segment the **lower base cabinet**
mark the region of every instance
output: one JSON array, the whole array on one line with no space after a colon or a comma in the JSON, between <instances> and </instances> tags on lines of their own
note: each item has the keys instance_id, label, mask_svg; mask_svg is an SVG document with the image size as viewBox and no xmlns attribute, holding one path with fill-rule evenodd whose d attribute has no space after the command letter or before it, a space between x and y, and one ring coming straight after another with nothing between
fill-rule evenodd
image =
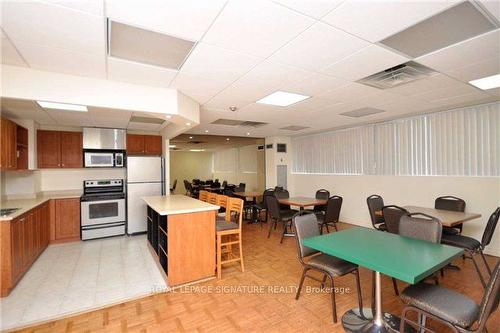
<instances>
[{"instance_id":1,"label":"lower base cabinet","mask_svg":"<svg viewBox=\"0 0 500 333\"><path fill-rule=\"evenodd\" d=\"M80 202L78 197L68 199L58 199L47 201L11 221L0 222L0 245L1 279L0 297L8 295L26 272L51 242L80 241Z\"/></svg>"}]
</instances>

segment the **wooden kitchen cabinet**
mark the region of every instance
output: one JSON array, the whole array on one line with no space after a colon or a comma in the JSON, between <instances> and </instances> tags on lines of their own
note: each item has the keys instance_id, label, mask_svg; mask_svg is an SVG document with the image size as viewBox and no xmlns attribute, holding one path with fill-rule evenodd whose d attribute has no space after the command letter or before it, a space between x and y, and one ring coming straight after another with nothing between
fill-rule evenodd
<instances>
[{"instance_id":1,"label":"wooden kitchen cabinet","mask_svg":"<svg viewBox=\"0 0 500 333\"><path fill-rule=\"evenodd\" d=\"M37 130L37 164L38 168L81 168L83 165L83 136L81 132L67 132L57 131Z\"/></svg>"},{"instance_id":2,"label":"wooden kitchen cabinet","mask_svg":"<svg viewBox=\"0 0 500 333\"><path fill-rule=\"evenodd\" d=\"M7 170L13 170L17 169L17 154L16 147L17 149L16 134L16 124L10 120L5 118L1 117L0 140L0 169Z\"/></svg>"},{"instance_id":3,"label":"wooden kitchen cabinet","mask_svg":"<svg viewBox=\"0 0 500 333\"><path fill-rule=\"evenodd\" d=\"M1 297L7 296L19 281L49 244L50 213L49 206L49 202L47 201L16 218L10 221L6 221L0 222L0 241L1 280Z\"/></svg>"},{"instance_id":4,"label":"wooden kitchen cabinet","mask_svg":"<svg viewBox=\"0 0 500 333\"><path fill-rule=\"evenodd\" d=\"M147 135L131 134L127 134L127 155L162 155L162 137L158 135Z\"/></svg>"},{"instance_id":5,"label":"wooden kitchen cabinet","mask_svg":"<svg viewBox=\"0 0 500 333\"><path fill-rule=\"evenodd\" d=\"M80 132L60 132L61 138L61 167L66 168L79 168L83 167L83 134Z\"/></svg>"},{"instance_id":6,"label":"wooden kitchen cabinet","mask_svg":"<svg viewBox=\"0 0 500 333\"><path fill-rule=\"evenodd\" d=\"M55 218L54 216L55 229L54 240L59 241L71 241L80 239L80 198L72 198L68 199L55 199Z\"/></svg>"}]
</instances>

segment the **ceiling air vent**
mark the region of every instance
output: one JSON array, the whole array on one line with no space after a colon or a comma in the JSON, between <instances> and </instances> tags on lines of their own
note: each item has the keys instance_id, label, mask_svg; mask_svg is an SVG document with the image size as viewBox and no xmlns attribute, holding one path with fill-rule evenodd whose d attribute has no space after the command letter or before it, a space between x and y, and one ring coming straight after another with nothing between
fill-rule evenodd
<instances>
[{"instance_id":1,"label":"ceiling air vent","mask_svg":"<svg viewBox=\"0 0 500 333\"><path fill-rule=\"evenodd\" d=\"M247 121L240 120L226 119L220 119L213 121L211 124L223 125L230 126L255 127L254 128L262 126L268 124L263 122Z\"/></svg>"},{"instance_id":2,"label":"ceiling air vent","mask_svg":"<svg viewBox=\"0 0 500 333\"><path fill-rule=\"evenodd\" d=\"M138 123L155 124L163 124L165 121L163 119L157 118L148 117L138 116L133 116L130 118L130 122Z\"/></svg>"},{"instance_id":3,"label":"ceiling air vent","mask_svg":"<svg viewBox=\"0 0 500 333\"><path fill-rule=\"evenodd\" d=\"M281 128L280 128L281 130L298 131L309 128L310 127L302 126L297 126L291 125L293 126L289 126Z\"/></svg>"},{"instance_id":4,"label":"ceiling air vent","mask_svg":"<svg viewBox=\"0 0 500 333\"><path fill-rule=\"evenodd\" d=\"M386 111L374 108L364 107L366 108L362 108L354 110L347 112L341 113L340 115L357 118L375 114L384 112Z\"/></svg>"},{"instance_id":5,"label":"ceiling air vent","mask_svg":"<svg viewBox=\"0 0 500 333\"><path fill-rule=\"evenodd\" d=\"M435 72L431 69L418 63L412 61L393 67L361 79L356 82L381 89L386 89L391 88L418 80L429 76Z\"/></svg>"}]
</instances>

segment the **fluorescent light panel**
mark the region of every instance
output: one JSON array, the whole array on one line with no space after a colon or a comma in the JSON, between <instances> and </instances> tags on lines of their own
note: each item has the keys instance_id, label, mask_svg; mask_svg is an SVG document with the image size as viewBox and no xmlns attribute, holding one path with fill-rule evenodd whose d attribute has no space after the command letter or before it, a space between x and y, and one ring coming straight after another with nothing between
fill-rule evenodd
<instances>
[{"instance_id":1,"label":"fluorescent light panel","mask_svg":"<svg viewBox=\"0 0 500 333\"><path fill-rule=\"evenodd\" d=\"M204 149L191 149L188 151L193 152L202 152L206 150Z\"/></svg>"},{"instance_id":2,"label":"fluorescent light panel","mask_svg":"<svg viewBox=\"0 0 500 333\"><path fill-rule=\"evenodd\" d=\"M37 101L37 104L43 108L48 109L54 109L70 111L84 112L88 112L87 106L82 105L70 104L53 102L39 101Z\"/></svg>"},{"instance_id":3,"label":"fluorescent light panel","mask_svg":"<svg viewBox=\"0 0 500 333\"><path fill-rule=\"evenodd\" d=\"M304 100L309 98L312 96L308 96L287 92L281 91L277 91L257 101L256 103L263 104L273 105L278 106L288 106Z\"/></svg>"},{"instance_id":4,"label":"fluorescent light panel","mask_svg":"<svg viewBox=\"0 0 500 333\"><path fill-rule=\"evenodd\" d=\"M500 74L496 74L498 75L494 75L487 77L475 80L469 81L469 83L475 86L480 89L485 90L496 88L500 87Z\"/></svg>"}]
</instances>

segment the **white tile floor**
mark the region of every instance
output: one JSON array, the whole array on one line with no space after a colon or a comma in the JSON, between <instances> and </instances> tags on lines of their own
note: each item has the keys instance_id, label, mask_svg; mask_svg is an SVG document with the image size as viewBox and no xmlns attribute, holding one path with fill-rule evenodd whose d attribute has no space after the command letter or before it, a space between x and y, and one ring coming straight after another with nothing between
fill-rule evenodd
<instances>
[{"instance_id":1,"label":"white tile floor","mask_svg":"<svg viewBox=\"0 0 500 333\"><path fill-rule=\"evenodd\" d=\"M166 283L147 246L146 236L118 237L56 245L51 245L45 250L8 297L0 299L0 330L21 326L95 308L135 298L167 289Z\"/></svg>"}]
</instances>

